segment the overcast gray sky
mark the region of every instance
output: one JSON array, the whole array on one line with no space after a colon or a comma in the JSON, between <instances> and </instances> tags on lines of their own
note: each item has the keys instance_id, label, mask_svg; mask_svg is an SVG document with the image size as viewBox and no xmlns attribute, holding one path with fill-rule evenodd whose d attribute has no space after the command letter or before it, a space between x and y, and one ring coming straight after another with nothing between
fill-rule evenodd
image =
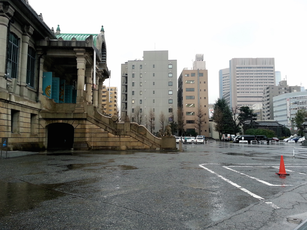
<instances>
[{"instance_id":1,"label":"overcast gray sky","mask_svg":"<svg viewBox=\"0 0 307 230\"><path fill-rule=\"evenodd\" d=\"M120 89L120 72L121 64L129 60L142 59L143 51L152 50L168 50L170 59L177 60L177 78L184 68L191 68L196 54L204 54L209 76L209 102L213 103L217 100L219 93L218 70L228 67L230 59L248 57L252 58L261 57L275 57L275 70L281 72L283 78L287 77L288 85L301 85L307 87L307 75L304 70L307 62L307 34L306 30L307 14L307 0L199 0L181 1L159 0L152 1L144 0L133 0L101 1L93 0L81 1L54 0L50 2L39 0L29 0L30 5L38 14L42 13L45 22L50 28L60 26L62 33L99 33L102 24L104 26L107 49L107 61L108 67L111 71L111 86L116 86ZM109 85L108 80L104 84Z\"/></svg>"}]
</instances>

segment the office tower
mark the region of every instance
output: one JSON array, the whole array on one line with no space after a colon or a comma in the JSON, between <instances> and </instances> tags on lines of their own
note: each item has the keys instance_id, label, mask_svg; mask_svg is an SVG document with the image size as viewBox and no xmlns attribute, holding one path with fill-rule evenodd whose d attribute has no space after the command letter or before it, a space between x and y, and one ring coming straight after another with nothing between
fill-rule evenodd
<instances>
[{"instance_id":1,"label":"office tower","mask_svg":"<svg viewBox=\"0 0 307 230\"><path fill-rule=\"evenodd\" d=\"M253 104L262 103L263 89L267 86L275 86L275 69L274 58L232 58L229 63L229 82L225 82L230 85L229 96L229 104L231 108L239 107L244 106L248 106L252 109ZM222 90L225 83L220 81L221 86ZM226 97L228 92L223 92L223 97Z\"/></svg>"},{"instance_id":2,"label":"office tower","mask_svg":"<svg viewBox=\"0 0 307 230\"><path fill-rule=\"evenodd\" d=\"M226 68L219 71L219 98L224 98L229 105L230 103L230 83L229 68Z\"/></svg>"},{"instance_id":3,"label":"office tower","mask_svg":"<svg viewBox=\"0 0 307 230\"><path fill-rule=\"evenodd\" d=\"M278 86L267 86L263 91L262 111L262 120L273 120L274 118L273 101L273 97L283 94L295 92L299 92L301 91L301 87L299 86L288 86L286 80L281 80L283 81L280 81Z\"/></svg>"},{"instance_id":4,"label":"office tower","mask_svg":"<svg viewBox=\"0 0 307 230\"><path fill-rule=\"evenodd\" d=\"M200 135L209 136L209 119L208 96L208 72L205 65L205 61L203 61L203 55L198 54L193 64L193 69L183 69L179 77L178 82L178 106L179 112L178 116L182 116L184 126L184 130L189 134L190 132L191 134L195 132Z\"/></svg>"},{"instance_id":5,"label":"office tower","mask_svg":"<svg viewBox=\"0 0 307 230\"><path fill-rule=\"evenodd\" d=\"M104 85L103 84L102 95L102 102L103 112L108 115L111 116L118 116L117 103L117 87L107 87Z\"/></svg>"},{"instance_id":6,"label":"office tower","mask_svg":"<svg viewBox=\"0 0 307 230\"><path fill-rule=\"evenodd\" d=\"M132 122L136 122L145 126L153 133L157 133L160 129L164 129L170 122L177 120L177 60L168 60L168 51L144 51L143 56L143 60L132 60L122 64L121 71L122 80L121 105L121 119L126 120L128 119Z\"/></svg>"}]
</instances>

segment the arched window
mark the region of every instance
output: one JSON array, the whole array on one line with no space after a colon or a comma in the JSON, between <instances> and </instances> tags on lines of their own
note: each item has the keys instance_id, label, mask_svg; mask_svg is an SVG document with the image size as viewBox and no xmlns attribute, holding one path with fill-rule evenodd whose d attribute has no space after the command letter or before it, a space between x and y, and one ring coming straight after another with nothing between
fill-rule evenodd
<instances>
[{"instance_id":1,"label":"arched window","mask_svg":"<svg viewBox=\"0 0 307 230\"><path fill-rule=\"evenodd\" d=\"M10 32L9 37L7 53L7 72L11 78L17 78L18 64L19 43L19 39L15 34L11 33Z\"/></svg>"},{"instance_id":2,"label":"arched window","mask_svg":"<svg viewBox=\"0 0 307 230\"><path fill-rule=\"evenodd\" d=\"M27 78L26 82L28 85L29 86L34 88L35 76L35 61L36 55L35 50L31 47L28 48L27 66Z\"/></svg>"}]
</instances>

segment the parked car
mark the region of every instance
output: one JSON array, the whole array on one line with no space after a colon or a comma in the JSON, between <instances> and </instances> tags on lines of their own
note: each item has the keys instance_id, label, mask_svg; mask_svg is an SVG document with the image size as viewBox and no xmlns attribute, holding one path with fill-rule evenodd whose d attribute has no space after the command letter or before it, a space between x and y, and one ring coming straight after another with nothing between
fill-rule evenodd
<instances>
[{"instance_id":1,"label":"parked car","mask_svg":"<svg viewBox=\"0 0 307 230\"><path fill-rule=\"evenodd\" d=\"M177 137L175 137L176 139L176 143L180 143L178 142L182 141L182 137L175 136Z\"/></svg>"},{"instance_id":2,"label":"parked car","mask_svg":"<svg viewBox=\"0 0 307 230\"><path fill-rule=\"evenodd\" d=\"M204 144L205 138L205 137L201 135L197 135L199 136L196 136L196 142L194 143L199 144Z\"/></svg>"},{"instance_id":3,"label":"parked car","mask_svg":"<svg viewBox=\"0 0 307 230\"><path fill-rule=\"evenodd\" d=\"M255 135L240 135L236 137L233 142L236 143L238 143L242 140L246 140L249 144L251 140L257 140Z\"/></svg>"},{"instance_id":4,"label":"parked car","mask_svg":"<svg viewBox=\"0 0 307 230\"><path fill-rule=\"evenodd\" d=\"M275 137L271 137L273 138L270 138L270 140L274 141L279 142L279 138Z\"/></svg>"},{"instance_id":5,"label":"parked car","mask_svg":"<svg viewBox=\"0 0 307 230\"><path fill-rule=\"evenodd\" d=\"M195 137L185 137L185 143L188 144L193 144L195 141Z\"/></svg>"},{"instance_id":6,"label":"parked car","mask_svg":"<svg viewBox=\"0 0 307 230\"><path fill-rule=\"evenodd\" d=\"M304 141L305 141L305 136L302 137L296 142L301 143Z\"/></svg>"}]
</instances>

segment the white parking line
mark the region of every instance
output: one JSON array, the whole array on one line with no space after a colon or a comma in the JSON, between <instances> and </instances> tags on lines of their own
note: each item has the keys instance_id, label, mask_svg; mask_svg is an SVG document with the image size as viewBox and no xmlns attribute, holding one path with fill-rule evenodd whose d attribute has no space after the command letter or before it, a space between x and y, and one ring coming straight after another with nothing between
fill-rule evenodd
<instances>
[{"instance_id":1,"label":"white parking line","mask_svg":"<svg viewBox=\"0 0 307 230\"><path fill-rule=\"evenodd\" d=\"M230 168L226 166L222 166L225 168L231 171L235 172L239 174L247 177L251 179L255 180L268 186L281 186L280 184L276 185L278 184L272 184L263 180L259 179L255 177L251 176L248 175L238 171ZM285 186L293 186L291 185L283 185L285 184L281 185L284 187Z\"/></svg>"},{"instance_id":2,"label":"white parking line","mask_svg":"<svg viewBox=\"0 0 307 230\"><path fill-rule=\"evenodd\" d=\"M244 192L257 199L261 201L265 199L264 198L244 188L228 179L222 176L215 172L204 166L204 164L200 164L199 166L204 169L213 174L214 174L223 180L239 189ZM269 205L275 209L276 209L280 208L271 202L264 202Z\"/></svg>"}]
</instances>

